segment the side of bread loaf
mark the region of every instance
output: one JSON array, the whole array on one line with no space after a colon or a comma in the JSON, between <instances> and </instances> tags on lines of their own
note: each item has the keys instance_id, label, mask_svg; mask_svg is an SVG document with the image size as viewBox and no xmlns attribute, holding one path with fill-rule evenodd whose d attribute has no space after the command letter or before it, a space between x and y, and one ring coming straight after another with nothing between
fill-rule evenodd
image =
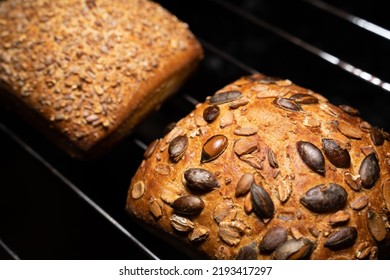
<instances>
[{"instance_id":1,"label":"side of bread loaf","mask_svg":"<svg viewBox=\"0 0 390 280\"><path fill-rule=\"evenodd\" d=\"M186 25L156 3L146 0L129 0L107 1L98 0L30 1L0 1L0 84L2 88L0 96L4 103L12 106L22 115L37 126L57 144L73 156L84 157L94 156L102 153L123 137L152 110L179 88L194 70L203 55L201 46Z\"/></svg>"},{"instance_id":2,"label":"side of bread loaf","mask_svg":"<svg viewBox=\"0 0 390 280\"><path fill-rule=\"evenodd\" d=\"M133 178L129 189L126 208L129 213L142 223L169 234L171 238L181 240L183 246L200 252L213 259L377 259L378 247L389 239L390 181L390 149L389 134L363 120L356 109L347 105L338 106L332 105L321 95L296 85L288 80L271 78L257 74L242 78L216 92L176 125L166 136L153 142L145 153L145 157Z\"/></svg>"}]
</instances>

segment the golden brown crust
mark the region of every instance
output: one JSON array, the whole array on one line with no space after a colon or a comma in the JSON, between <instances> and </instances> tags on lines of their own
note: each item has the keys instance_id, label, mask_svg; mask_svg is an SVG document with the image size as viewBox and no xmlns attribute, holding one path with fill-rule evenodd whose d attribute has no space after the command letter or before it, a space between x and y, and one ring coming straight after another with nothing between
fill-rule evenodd
<instances>
[{"instance_id":1,"label":"golden brown crust","mask_svg":"<svg viewBox=\"0 0 390 280\"><path fill-rule=\"evenodd\" d=\"M196 107L193 112L178 122L175 128L164 137L151 145L142 163L132 180L127 199L126 209L140 221L182 240L187 248L195 249L206 254L209 258L224 259L244 258L271 259L309 258L314 259L365 259L377 257L378 246L389 237L389 233L390 153L389 135L379 129L374 129L360 118L354 108L347 106L338 107L331 104L322 96L285 80L269 78L259 74L240 79L218 91L215 95ZM177 200L187 194L198 198L187 197ZM232 101L217 104L227 98Z\"/></svg>"},{"instance_id":2,"label":"golden brown crust","mask_svg":"<svg viewBox=\"0 0 390 280\"><path fill-rule=\"evenodd\" d=\"M1 95L15 95L14 100L27 110L31 109L42 117L43 122L38 121L42 130L46 133L50 125L56 131L50 134L67 151L76 156L92 156L105 151L116 141L128 133L142 118L176 90L188 77L193 71L203 55L201 47L187 26L157 4L146 0L107 1L87 0L47 1L42 0L26 1L1 1L0 6L0 84L9 91Z\"/></svg>"}]
</instances>

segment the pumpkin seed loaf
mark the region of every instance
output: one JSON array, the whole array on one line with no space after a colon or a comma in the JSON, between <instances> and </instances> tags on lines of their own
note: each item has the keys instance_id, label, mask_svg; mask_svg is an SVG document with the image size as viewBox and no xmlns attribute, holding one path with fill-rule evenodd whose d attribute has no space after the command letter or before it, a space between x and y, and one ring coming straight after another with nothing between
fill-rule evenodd
<instances>
[{"instance_id":1,"label":"pumpkin seed loaf","mask_svg":"<svg viewBox=\"0 0 390 280\"><path fill-rule=\"evenodd\" d=\"M178 89L194 70L203 56L202 48L189 29L187 25L156 3L145 0L119 0L115 1L93 0L64 0L60 1L38 0L12 0L0 2L0 86L7 90L0 90L0 96L5 106L11 106L45 133L56 144L75 157L96 157L111 148L113 144L122 138L151 111L156 108L169 96Z\"/></svg>"},{"instance_id":2,"label":"pumpkin seed loaf","mask_svg":"<svg viewBox=\"0 0 390 280\"><path fill-rule=\"evenodd\" d=\"M162 138L151 143L139 168L132 179L127 198L127 211L141 224L170 236L170 240L180 240L180 247L201 253L199 257L215 259L378 259L378 249L389 240L390 180L390 138L388 133L371 125L360 117L357 109L346 105L339 106L331 105L325 97L286 80L267 77L261 74L255 74L240 79L221 89L176 124L174 128Z\"/></svg>"}]
</instances>

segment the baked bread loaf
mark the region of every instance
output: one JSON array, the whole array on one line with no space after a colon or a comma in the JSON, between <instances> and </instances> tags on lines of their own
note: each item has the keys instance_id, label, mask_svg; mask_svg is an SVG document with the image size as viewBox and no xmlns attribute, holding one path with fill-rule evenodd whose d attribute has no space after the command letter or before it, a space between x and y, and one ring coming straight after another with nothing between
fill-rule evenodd
<instances>
[{"instance_id":1,"label":"baked bread loaf","mask_svg":"<svg viewBox=\"0 0 390 280\"><path fill-rule=\"evenodd\" d=\"M0 86L7 90L0 90L0 97L6 106L11 106L39 128L57 144L72 155L78 157L94 157L106 151L117 141L123 137L152 110L160 105L162 101L178 89L196 67L203 55L202 48L186 25L156 3L145 0L118 0L114 1L94 0L63 0L59 1L39 0L10 0L0 2Z\"/></svg>"},{"instance_id":2,"label":"baked bread loaf","mask_svg":"<svg viewBox=\"0 0 390 280\"><path fill-rule=\"evenodd\" d=\"M296 85L289 80L277 79L255 74L240 79L216 92L187 116L177 122L175 127L164 137L153 142L145 152L145 157L133 178L128 193L126 209L136 220L158 232L167 233L172 240L180 240L182 246L201 253L205 258L218 259L377 259L379 250L389 239L390 179L390 149L389 134L363 120L356 109L347 105L336 106L331 104L321 95Z\"/></svg>"}]
</instances>

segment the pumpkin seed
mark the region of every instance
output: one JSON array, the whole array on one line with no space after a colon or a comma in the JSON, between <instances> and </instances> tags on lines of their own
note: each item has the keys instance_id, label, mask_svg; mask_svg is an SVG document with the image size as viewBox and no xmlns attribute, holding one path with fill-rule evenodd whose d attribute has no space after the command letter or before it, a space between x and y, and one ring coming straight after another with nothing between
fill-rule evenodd
<instances>
[{"instance_id":1,"label":"pumpkin seed","mask_svg":"<svg viewBox=\"0 0 390 280\"><path fill-rule=\"evenodd\" d=\"M202 163L209 162L215 159L221 155L225 150L228 145L228 140L226 136L222 135L215 135L211 137L205 142L205 143L202 149L201 160Z\"/></svg>"},{"instance_id":2,"label":"pumpkin seed","mask_svg":"<svg viewBox=\"0 0 390 280\"><path fill-rule=\"evenodd\" d=\"M349 226L344 226L339 229L339 230L334 232L329 235L327 240L324 244L324 246L332 250L338 250L351 246L355 241L357 237L357 230L355 227Z\"/></svg>"},{"instance_id":3,"label":"pumpkin seed","mask_svg":"<svg viewBox=\"0 0 390 280\"><path fill-rule=\"evenodd\" d=\"M253 242L243 247L241 247L237 254L235 258L237 260L256 260L257 258L258 253L257 244L256 242Z\"/></svg>"},{"instance_id":4,"label":"pumpkin seed","mask_svg":"<svg viewBox=\"0 0 390 280\"><path fill-rule=\"evenodd\" d=\"M335 211L339 209L344 206L347 199L347 193L344 188L338 185L333 183L329 183L328 185L321 184L314 187L308 190L302 198L301 196L300 202L305 206L311 210L317 213L321 213Z\"/></svg>"},{"instance_id":5,"label":"pumpkin seed","mask_svg":"<svg viewBox=\"0 0 390 280\"><path fill-rule=\"evenodd\" d=\"M213 105L206 108L205 109L203 113L203 117L204 119L207 123L211 123L215 120L217 119L220 114L220 109L217 105Z\"/></svg>"},{"instance_id":6,"label":"pumpkin seed","mask_svg":"<svg viewBox=\"0 0 390 280\"><path fill-rule=\"evenodd\" d=\"M288 234L287 230L283 227L281 226L277 226L268 230L266 234L264 236L259 246L260 252L265 253L270 253L274 251L277 247L286 242Z\"/></svg>"},{"instance_id":7,"label":"pumpkin seed","mask_svg":"<svg viewBox=\"0 0 390 280\"><path fill-rule=\"evenodd\" d=\"M186 170L184 174L184 177L186 181L186 186L192 190L205 192L206 191L210 191L220 186L214 174L207 170L199 168L191 168L187 170Z\"/></svg>"},{"instance_id":8,"label":"pumpkin seed","mask_svg":"<svg viewBox=\"0 0 390 280\"><path fill-rule=\"evenodd\" d=\"M204 205L205 205L203 201L200 197L193 195L186 195L178 198L172 203L171 207L178 213L182 215L194 215L198 214L203 211Z\"/></svg>"},{"instance_id":9,"label":"pumpkin seed","mask_svg":"<svg viewBox=\"0 0 390 280\"><path fill-rule=\"evenodd\" d=\"M337 167L342 168L348 168L350 165L350 156L348 150L346 149L341 148L340 146L335 140L331 139L327 139L323 138L322 141L322 145L325 155L331 163Z\"/></svg>"},{"instance_id":10,"label":"pumpkin seed","mask_svg":"<svg viewBox=\"0 0 390 280\"><path fill-rule=\"evenodd\" d=\"M176 162L180 160L183 156L188 146L188 139L186 135L180 135L182 136L178 136L171 141L168 147L168 151L170 159L174 162Z\"/></svg>"},{"instance_id":11,"label":"pumpkin seed","mask_svg":"<svg viewBox=\"0 0 390 280\"><path fill-rule=\"evenodd\" d=\"M209 100L210 103L213 104L221 104L230 102L236 100L242 96L242 93L238 91L228 91L224 92L219 92L213 95Z\"/></svg>"},{"instance_id":12,"label":"pumpkin seed","mask_svg":"<svg viewBox=\"0 0 390 280\"><path fill-rule=\"evenodd\" d=\"M287 241L283 244L277 248L273 255L273 258L277 260L292 260L305 259L309 258L312 252L314 247L314 243L308 239L306 238L302 238L298 240L292 239L291 239Z\"/></svg>"},{"instance_id":13,"label":"pumpkin seed","mask_svg":"<svg viewBox=\"0 0 390 280\"><path fill-rule=\"evenodd\" d=\"M251 196L252 200L253 208L255 212L258 217L264 219L271 219L274 213L274 206L273 202L271 198L264 188L254 183L252 183L251 188Z\"/></svg>"},{"instance_id":14,"label":"pumpkin seed","mask_svg":"<svg viewBox=\"0 0 390 280\"><path fill-rule=\"evenodd\" d=\"M298 142L297 143L297 148L300 156L307 166L312 170L322 175L326 174L325 173L325 161L323 156L320 150L313 144L309 142L304 141L300 141Z\"/></svg>"},{"instance_id":15,"label":"pumpkin seed","mask_svg":"<svg viewBox=\"0 0 390 280\"><path fill-rule=\"evenodd\" d=\"M374 144L374 145L379 146L383 145L385 138L384 140L384 136L381 130L377 127L372 127L371 132L370 130L370 135L371 139Z\"/></svg>"},{"instance_id":16,"label":"pumpkin seed","mask_svg":"<svg viewBox=\"0 0 390 280\"><path fill-rule=\"evenodd\" d=\"M380 172L380 168L378 162L378 160L375 153L372 153L367 156L364 159L361 164L359 171L360 177L362 181L362 186L368 189L372 188L375 184L377 180L379 177Z\"/></svg>"},{"instance_id":17,"label":"pumpkin seed","mask_svg":"<svg viewBox=\"0 0 390 280\"><path fill-rule=\"evenodd\" d=\"M295 112L303 110L300 105L297 104L293 99L285 98L276 98L273 102L273 104L285 110L291 111L295 111Z\"/></svg>"}]
</instances>

